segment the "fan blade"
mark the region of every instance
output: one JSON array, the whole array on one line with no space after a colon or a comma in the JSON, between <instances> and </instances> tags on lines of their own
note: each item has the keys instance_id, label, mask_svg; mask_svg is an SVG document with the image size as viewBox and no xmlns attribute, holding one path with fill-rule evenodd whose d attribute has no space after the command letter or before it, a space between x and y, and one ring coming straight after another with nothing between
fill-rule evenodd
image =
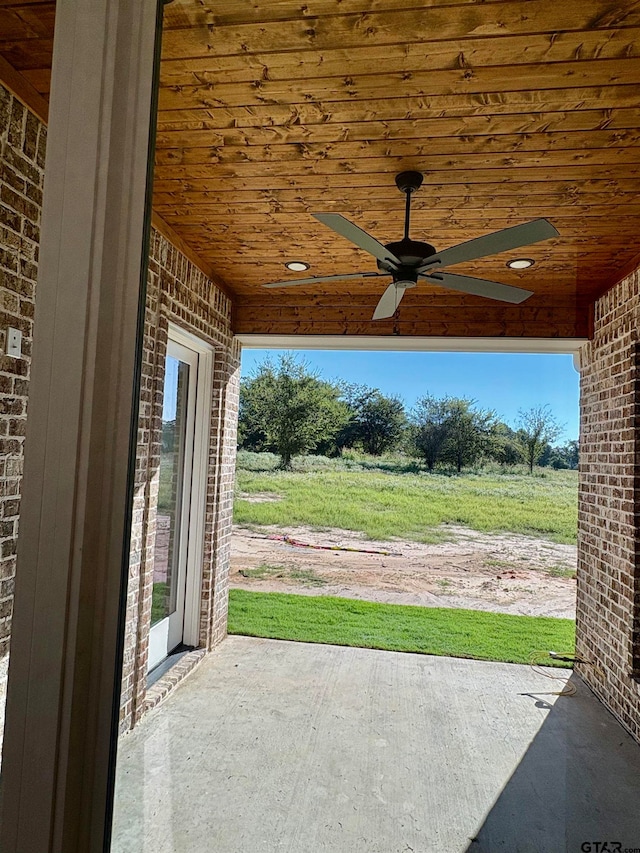
<instances>
[{"instance_id":1,"label":"fan blade","mask_svg":"<svg viewBox=\"0 0 640 853\"><path fill-rule=\"evenodd\" d=\"M391 270L396 270L401 264L400 260L382 244L370 235L341 215L332 213L312 213L316 219L369 253L386 265Z\"/></svg>"},{"instance_id":2,"label":"fan blade","mask_svg":"<svg viewBox=\"0 0 640 853\"><path fill-rule=\"evenodd\" d=\"M302 279L293 279L263 284L262 287L269 288L276 288L296 286L331 281L339 281L351 279L359 279L371 277L388 277L389 273L379 273L366 272L340 275L322 276L310 277Z\"/></svg>"},{"instance_id":3,"label":"fan blade","mask_svg":"<svg viewBox=\"0 0 640 853\"><path fill-rule=\"evenodd\" d=\"M417 270L421 273L433 268L440 268L526 246L560 235L555 228L548 220L541 218L480 237L460 244L444 250L430 257Z\"/></svg>"},{"instance_id":4,"label":"fan blade","mask_svg":"<svg viewBox=\"0 0 640 853\"><path fill-rule=\"evenodd\" d=\"M374 320L385 319L393 316L405 293L405 288L398 288L393 281L385 290L377 305L372 318Z\"/></svg>"},{"instance_id":5,"label":"fan blade","mask_svg":"<svg viewBox=\"0 0 640 853\"><path fill-rule=\"evenodd\" d=\"M435 272L430 274L421 274L421 276L432 283L445 288L460 291L505 302L517 304L522 302L531 296L533 292L487 280L444 272Z\"/></svg>"}]
</instances>

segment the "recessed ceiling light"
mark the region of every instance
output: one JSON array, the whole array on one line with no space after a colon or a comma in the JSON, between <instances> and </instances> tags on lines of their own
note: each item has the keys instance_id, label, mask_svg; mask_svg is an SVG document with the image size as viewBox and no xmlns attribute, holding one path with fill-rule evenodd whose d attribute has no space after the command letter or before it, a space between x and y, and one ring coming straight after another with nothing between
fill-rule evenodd
<instances>
[{"instance_id":1,"label":"recessed ceiling light","mask_svg":"<svg viewBox=\"0 0 640 853\"><path fill-rule=\"evenodd\" d=\"M310 268L310 264L300 261L292 261L285 263L286 268L292 271L297 271L299 272L307 270Z\"/></svg>"},{"instance_id":2,"label":"recessed ceiling light","mask_svg":"<svg viewBox=\"0 0 640 853\"><path fill-rule=\"evenodd\" d=\"M507 262L507 267L518 270L526 269L534 265L535 261L529 258L520 258L518 259L514 259Z\"/></svg>"}]
</instances>

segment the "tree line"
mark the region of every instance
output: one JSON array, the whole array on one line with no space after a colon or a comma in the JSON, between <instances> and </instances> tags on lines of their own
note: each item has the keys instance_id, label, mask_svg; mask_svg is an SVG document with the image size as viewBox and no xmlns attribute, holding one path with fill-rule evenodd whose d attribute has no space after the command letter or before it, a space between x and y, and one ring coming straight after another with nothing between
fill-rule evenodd
<instances>
[{"instance_id":1,"label":"tree line","mask_svg":"<svg viewBox=\"0 0 640 853\"><path fill-rule=\"evenodd\" d=\"M426 393L409 412L400 398L383 394L377 389L363 385L325 381L292 354L282 354L275 362L268 357L250 377L241 380L238 437L239 448L260 452L267 451L279 454L281 468L290 468L294 456L310 453L333 456L350 447L375 456L395 450L418 457L430 471L445 467L459 472L486 459L506 465L526 464L530 472L537 465L576 469L578 463L578 442L571 441L562 446L553 446L562 429L547 404L519 412L518 422L513 428L501 421L495 411L480 408L474 400L448 396L437 398Z\"/></svg>"}]
</instances>

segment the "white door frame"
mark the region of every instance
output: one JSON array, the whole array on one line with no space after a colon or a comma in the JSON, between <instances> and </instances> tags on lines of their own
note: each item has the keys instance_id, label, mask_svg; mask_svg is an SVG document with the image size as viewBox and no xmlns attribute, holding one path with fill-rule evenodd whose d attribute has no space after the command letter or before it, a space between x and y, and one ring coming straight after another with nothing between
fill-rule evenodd
<instances>
[{"instance_id":1,"label":"white door frame","mask_svg":"<svg viewBox=\"0 0 640 853\"><path fill-rule=\"evenodd\" d=\"M186 645L198 646L204 540L204 526L206 502L207 475L209 460L209 432L211 413L213 348L204 341L176 326L170 325L167 352L190 366L187 400L183 476L178 538L174 546L178 548L175 611L152 627L149 636L148 671L159 664L175 646L182 642Z\"/></svg>"},{"instance_id":2,"label":"white door frame","mask_svg":"<svg viewBox=\"0 0 640 853\"><path fill-rule=\"evenodd\" d=\"M192 473L190 510L188 526L189 535L184 610L183 642L187 645L198 646L200 638L200 616L201 608L207 487L210 462L210 440L214 355L214 348L196 336L175 327L170 327L170 337L199 353L194 434L194 447Z\"/></svg>"}]
</instances>

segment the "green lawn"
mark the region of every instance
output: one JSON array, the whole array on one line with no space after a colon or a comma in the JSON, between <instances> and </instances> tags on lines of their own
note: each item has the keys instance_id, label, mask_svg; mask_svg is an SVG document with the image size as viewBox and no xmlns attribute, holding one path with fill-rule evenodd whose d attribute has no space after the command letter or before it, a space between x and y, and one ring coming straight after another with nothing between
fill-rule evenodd
<instances>
[{"instance_id":1,"label":"green lawn","mask_svg":"<svg viewBox=\"0 0 640 853\"><path fill-rule=\"evenodd\" d=\"M460 524L481 531L506 531L545 537L556 542L575 543L577 524L577 472L540 469L531 476L523 471L463 474L458 476L420 472L412 460L354 462L351 466L348 460L301 460L299 471L258 470L275 467L276 459L268 454L240 454L237 475L237 493L269 492L283 497L281 501L258 503L236 498L234 518L237 523L248 525L309 526L360 531L372 539L404 538L427 542L447 538L441 525Z\"/></svg>"},{"instance_id":2,"label":"green lawn","mask_svg":"<svg viewBox=\"0 0 640 853\"><path fill-rule=\"evenodd\" d=\"M573 655L575 626L573 620L500 614L479 611L380 604L333 597L312 597L275 593L258 593L235 589L230 592L229 633L260 637L477 659L529 664L532 653L539 652L538 661L552 664L543 654L549 650Z\"/></svg>"},{"instance_id":3,"label":"green lawn","mask_svg":"<svg viewBox=\"0 0 640 853\"><path fill-rule=\"evenodd\" d=\"M151 624L153 625L167 616L167 602L168 586L166 582L157 582L153 584Z\"/></svg>"}]
</instances>

